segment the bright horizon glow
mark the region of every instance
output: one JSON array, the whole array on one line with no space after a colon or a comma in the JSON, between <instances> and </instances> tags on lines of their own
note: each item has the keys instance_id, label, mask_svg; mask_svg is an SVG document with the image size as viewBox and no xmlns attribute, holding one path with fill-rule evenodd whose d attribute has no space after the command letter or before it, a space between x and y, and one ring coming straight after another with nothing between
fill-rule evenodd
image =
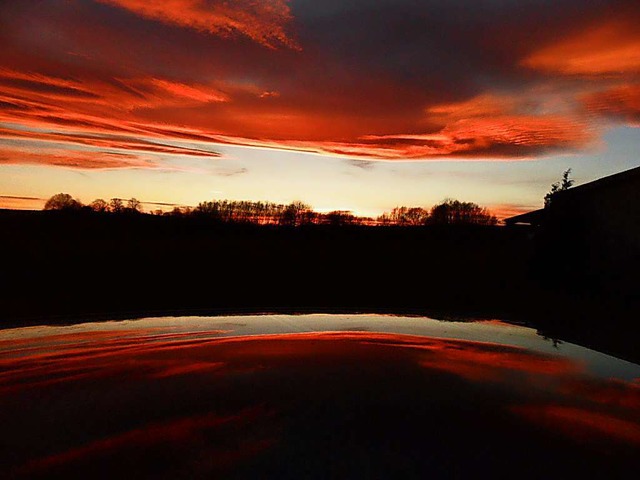
<instances>
[{"instance_id":1,"label":"bright horizon glow","mask_svg":"<svg viewBox=\"0 0 640 480\"><path fill-rule=\"evenodd\" d=\"M564 0L542 9L520 4L488 3L483 10L442 5L418 5L408 0L385 0L374 8L361 1L246 0L229 4L215 0L176 0L156 6L140 0L85 0L69 3L27 0L0 4L0 208L35 208L55 193L66 192L88 203L97 198L137 198L147 202L191 206L214 199L309 203L316 211L347 210L362 216L376 216L400 205L430 208L447 197L477 203L504 217L540 207L548 188L570 167L578 184L637 166L640 135L640 7L620 0L604 5Z\"/></svg>"}]
</instances>

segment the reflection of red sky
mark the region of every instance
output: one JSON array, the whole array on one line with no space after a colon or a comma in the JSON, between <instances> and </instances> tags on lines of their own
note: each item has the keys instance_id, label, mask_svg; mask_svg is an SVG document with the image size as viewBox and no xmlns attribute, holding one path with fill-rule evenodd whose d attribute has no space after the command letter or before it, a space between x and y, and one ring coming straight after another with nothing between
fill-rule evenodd
<instances>
[{"instance_id":1,"label":"reflection of red sky","mask_svg":"<svg viewBox=\"0 0 640 480\"><path fill-rule=\"evenodd\" d=\"M16 398L23 393L29 393L24 398L39 398L52 392L83 391L99 385L108 389L129 388L138 389L149 383L160 384L168 391L185 377L197 383L226 382L247 375L269 376L269 372L315 373L341 365L369 370L374 373L380 368L423 372L427 376L445 374L485 388L491 386L505 388L514 395L504 406L523 418L554 430L559 428L572 438L608 438L639 445L640 398L637 386L620 381L595 380L584 375L581 367L566 359L534 353L521 348L493 344L397 334L362 332L333 332L220 337L222 331L179 333L153 328L145 330L98 331L25 337L0 342L0 391L5 399ZM127 431L33 461L26 466L24 472L41 472L82 462L91 462L127 451L161 448L165 445L178 445L188 449L205 431L224 427L237 432L238 425L257 422L242 415L231 418L205 415L157 423ZM228 458L230 462L266 448L274 442L271 438L265 438L230 453L223 452L214 458ZM560 399L559 405L546 403Z\"/></svg>"},{"instance_id":2,"label":"reflection of red sky","mask_svg":"<svg viewBox=\"0 0 640 480\"><path fill-rule=\"evenodd\" d=\"M569 361L551 357L539 356L527 352L510 349L501 350L497 349L468 349L463 346L459 348L448 348L441 351L435 359L428 358L419 362L422 366L449 372L474 381L500 381L506 373L515 371L533 375L539 375L553 377L560 377L564 375L574 374L580 371L579 367Z\"/></svg>"},{"instance_id":3,"label":"reflection of red sky","mask_svg":"<svg viewBox=\"0 0 640 480\"><path fill-rule=\"evenodd\" d=\"M158 378L190 373L219 371L223 366L230 368L241 364L243 368L260 359L320 358L324 355L355 356L375 353L383 358L388 354L427 368L451 373L473 381L503 381L508 372L519 372L527 375L561 379L566 378L560 391L568 395L585 396L598 403L611 403L615 400L623 407L640 407L640 389L635 385L622 382L585 383L577 380L583 372L582 366L564 358L539 354L521 348L481 342L441 339L409 335L363 332L334 332L256 335L242 337L220 336L231 332L220 330L193 332L169 332L156 327L145 329L46 334L0 341L0 389L9 390L42 386L56 376L56 382L65 381L66 375L80 372L84 375L120 372L134 368L135 373Z\"/></svg>"},{"instance_id":4,"label":"reflection of red sky","mask_svg":"<svg viewBox=\"0 0 640 480\"><path fill-rule=\"evenodd\" d=\"M87 445L69 450L65 452L34 460L15 472L21 475L30 475L49 472L54 469L85 462L89 463L101 458L117 455L125 457L133 452L145 451L169 446L173 454L175 450L198 449L202 434L224 428L226 434L233 433L233 429L258 421L267 413L259 409L254 409L228 417L222 417L212 414L180 419L161 424L153 424L108 438L95 441ZM235 449L225 448L213 449L207 445L208 469L228 468L239 461L253 456L275 444L274 437L255 440L239 439Z\"/></svg>"},{"instance_id":5,"label":"reflection of red sky","mask_svg":"<svg viewBox=\"0 0 640 480\"><path fill-rule=\"evenodd\" d=\"M220 337L225 331L208 331L189 333L173 333L154 328L143 330L101 331L49 335L0 341L0 386L5 392L26 388L34 388L65 381L78 373L84 377L120 374L124 372L155 378L195 373L223 372L224 368L249 367L254 361L261 366L268 358L276 362L327 356L366 357L374 353L382 358L391 356L425 368L446 372L474 381L507 381L506 373L515 372L546 378L566 379L562 391L567 394L585 395L585 389L591 388L588 397L599 403L606 403L618 399L622 406L635 407L640 405L638 388L631 389L626 383L585 384L575 381L583 371L583 367L563 358L538 354L519 348L495 344L395 334L362 332L334 332L260 335L241 337Z\"/></svg>"},{"instance_id":6,"label":"reflection of red sky","mask_svg":"<svg viewBox=\"0 0 640 480\"><path fill-rule=\"evenodd\" d=\"M626 409L636 411L640 415L640 384L637 382L625 382L617 380L611 380L604 382L581 382L577 381L565 383L562 388L563 394L582 397L596 403L612 407Z\"/></svg>"},{"instance_id":7,"label":"reflection of red sky","mask_svg":"<svg viewBox=\"0 0 640 480\"><path fill-rule=\"evenodd\" d=\"M384 357L391 352L402 352L408 362L432 369L452 373L472 381L501 380L505 372L516 371L534 375L558 377L579 372L579 368L565 360L533 354L521 349L474 342L443 340L401 335L353 332L268 335L241 337L215 337L219 332L205 332L193 334L159 334L153 331L89 332L18 340L13 346L9 340L0 347L8 348L0 355L0 365L4 371L0 378L0 390L6 393L79 380L134 375L157 378L187 374L222 374L235 368L245 370L255 362L261 366L262 359L292 359L341 355L348 357L368 354L373 352Z\"/></svg>"},{"instance_id":8,"label":"reflection of red sky","mask_svg":"<svg viewBox=\"0 0 640 480\"><path fill-rule=\"evenodd\" d=\"M216 370L224 366L224 363L220 362L194 362L186 365L180 365L173 367L168 367L152 376L156 378L164 378L172 376L177 376L187 374L208 372Z\"/></svg>"},{"instance_id":9,"label":"reflection of red sky","mask_svg":"<svg viewBox=\"0 0 640 480\"><path fill-rule=\"evenodd\" d=\"M166 353L178 350L194 348L199 345L208 343L211 338L225 332L219 331L162 334L156 329L130 331L85 332L69 334L62 334L26 339L7 340L0 342L0 391L5 393L60 384L71 381L112 377L132 373L159 378L197 372L214 371L221 367L220 362L211 362L180 358L148 358L157 352Z\"/></svg>"},{"instance_id":10,"label":"reflection of red sky","mask_svg":"<svg viewBox=\"0 0 640 480\"><path fill-rule=\"evenodd\" d=\"M514 412L538 425L544 425L552 429L557 430L578 441L589 441L599 439L611 439L640 446L640 424L636 421L624 420L610 414L593 411L588 409L557 405L544 405L540 406L523 406L513 408Z\"/></svg>"}]
</instances>

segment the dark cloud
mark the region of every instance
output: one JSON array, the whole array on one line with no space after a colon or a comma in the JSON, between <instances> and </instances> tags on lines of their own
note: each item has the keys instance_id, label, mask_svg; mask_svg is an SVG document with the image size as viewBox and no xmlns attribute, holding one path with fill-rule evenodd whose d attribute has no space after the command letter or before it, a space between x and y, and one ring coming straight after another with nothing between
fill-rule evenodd
<instances>
[{"instance_id":1,"label":"dark cloud","mask_svg":"<svg viewBox=\"0 0 640 480\"><path fill-rule=\"evenodd\" d=\"M5 195L0 195L0 199L22 200L45 200L45 199L38 197L21 196Z\"/></svg>"},{"instance_id":2,"label":"dark cloud","mask_svg":"<svg viewBox=\"0 0 640 480\"><path fill-rule=\"evenodd\" d=\"M372 169L375 165L375 162L371 161L364 160L358 159L347 159L348 163L352 166L363 170L368 170Z\"/></svg>"},{"instance_id":3,"label":"dark cloud","mask_svg":"<svg viewBox=\"0 0 640 480\"><path fill-rule=\"evenodd\" d=\"M0 79L0 86L3 85L6 87L17 87L23 90L28 90L35 93L46 94L51 94L84 98L91 99L100 98L98 94L71 87L49 84L32 80L15 78L13 79Z\"/></svg>"},{"instance_id":4,"label":"dark cloud","mask_svg":"<svg viewBox=\"0 0 640 480\"><path fill-rule=\"evenodd\" d=\"M240 175L247 173L248 173L248 169L244 167L239 168L222 170L221 170L217 172L217 175L225 177L230 177Z\"/></svg>"}]
</instances>

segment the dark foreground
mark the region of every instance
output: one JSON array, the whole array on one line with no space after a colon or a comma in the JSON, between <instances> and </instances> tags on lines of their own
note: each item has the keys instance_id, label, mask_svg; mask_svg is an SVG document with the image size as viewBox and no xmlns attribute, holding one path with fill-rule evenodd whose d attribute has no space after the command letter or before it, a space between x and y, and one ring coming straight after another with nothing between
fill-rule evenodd
<instances>
[{"instance_id":1,"label":"dark foreground","mask_svg":"<svg viewBox=\"0 0 640 480\"><path fill-rule=\"evenodd\" d=\"M569 344L554 347L529 329L496 323L464 324L438 322L425 318L318 316L284 316L153 319L131 322L5 330L0 342L0 421L3 433L0 443L0 464L4 475L13 478L473 478L629 478L637 468L640 449L640 367Z\"/></svg>"},{"instance_id":2,"label":"dark foreground","mask_svg":"<svg viewBox=\"0 0 640 480\"><path fill-rule=\"evenodd\" d=\"M292 228L221 224L189 218L103 215L86 212L32 212L0 211L0 251L4 252L0 280L0 325L10 326L46 321L52 323L164 313L284 312L382 312L499 318L528 322L554 336L569 338L629 358L637 358L638 313L637 278L618 275L589 275L589 258L579 246L558 242L555 238L539 240L527 229L473 226L389 227L345 227L313 226Z\"/></svg>"}]
</instances>

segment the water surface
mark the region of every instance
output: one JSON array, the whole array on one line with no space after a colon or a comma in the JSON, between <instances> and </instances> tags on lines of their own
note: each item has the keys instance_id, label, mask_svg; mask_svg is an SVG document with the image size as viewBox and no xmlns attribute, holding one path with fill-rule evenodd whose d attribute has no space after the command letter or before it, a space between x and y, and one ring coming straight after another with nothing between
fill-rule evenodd
<instances>
[{"instance_id":1,"label":"water surface","mask_svg":"<svg viewBox=\"0 0 640 480\"><path fill-rule=\"evenodd\" d=\"M442 322L426 318L359 315L250 316L157 318L56 327L43 326L0 331L0 466L12 478L81 478L212 478L314 478L465 477L490 474L495 477L564 478L570 475L625 477L637 470L640 447L640 366L574 345L546 340L530 329L498 322Z\"/></svg>"}]
</instances>

